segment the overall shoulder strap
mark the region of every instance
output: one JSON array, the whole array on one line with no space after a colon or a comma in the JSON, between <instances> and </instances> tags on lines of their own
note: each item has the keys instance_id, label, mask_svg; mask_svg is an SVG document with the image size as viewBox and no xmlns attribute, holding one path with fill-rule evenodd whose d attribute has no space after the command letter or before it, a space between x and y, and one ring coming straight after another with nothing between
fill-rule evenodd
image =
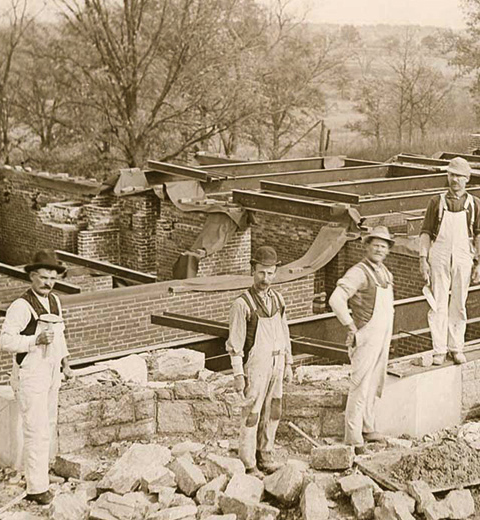
<instances>
[{"instance_id":1,"label":"overall shoulder strap","mask_svg":"<svg viewBox=\"0 0 480 520\"><path fill-rule=\"evenodd\" d=\"M20 298L25 300L30 306L34 312L35 319L38 319L39 316L43 314L48 314L48 312L45 308L36 297L33 292L32 289L28 289Z\"/></svg>"},{"instance_id":2,"label":"overall shoulder strap","mask_svg":"<svg viewBox=\"0 0 480 520\"><path fill-rule=\"evenodd\" d=\"M283 316L285 312L285 306L284 301L280 294L280 293L273 289L271 289L271 291L274 296L276 300L277 307L280 311L281 316ZM274 314L273 311L272 314Z\"/></svg>"},{"instance_id":3,"label":"overall shoulder strap","mask_svg":"<svg viewBox=\"0 0 480 520\"><path fill-rule=\"evenodd\" d=\"M366 273L367 277L370 277L376 286L377 286L381 285L372 269L363 261L362 261L357 265Z\"/></svg>"}]
</instances>

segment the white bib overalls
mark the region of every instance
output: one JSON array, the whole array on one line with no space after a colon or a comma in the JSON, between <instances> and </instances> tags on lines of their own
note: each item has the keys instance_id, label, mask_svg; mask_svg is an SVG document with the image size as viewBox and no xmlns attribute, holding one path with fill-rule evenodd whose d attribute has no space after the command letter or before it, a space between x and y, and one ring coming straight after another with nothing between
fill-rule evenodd
<instances>
[{"instance_id":1,"label":"white bib overalls","mask_svg":"<svg viewBox=\"0 0 480 520\"><path fill-rule=\"evenodd\" d=\"M271 317L258 317L258 323L254 343L248 357L245 367L245 372L247 380L246 395L246 400L249 404L243 408L240 436L239 455L247 468L252 468L256 466L256 452L267 455L273 451L276 432L281 416L286 344L280 309ZM251 303L256 306L252 298Z\"/></svg>"},{"instance_id":2,"label":"white bib overalls","mask_svg":"<svg viewBox=\"0 0 480 520\"><path fill-rule=\"evenodd\" d=\"M386 288L382 287L371 269L366 265L369 276L376 286L376 296L373 314L370 320L366 325L359 329L355 336L355 347L350 350L351 364L351 372L350 385L345 414L345 443L351 445L360 445L364 443L362 433L370 433L375 431L375 399L382 396L393 328L394 309L393 305L394 301L392 279L388 277Z\"/></svg>"},{"instance_id":3,"label":"white bib overalls","mask_svg":"<svg viewBox=\"0 0 480 520\"><path fill-rule=\"evenodd\" d=\"M443 209L442 219L437 238L431 246L429 253L429 262L431 270L431 282L432 290L436 303L436 311L430 310L428 314L428 319L435 353L444 354L448 351L459 352L463 350L467 316L466 311L466 304L473 263L473 245L469 236L468 205L474 203L470 194L467 197L463 211L455 212L448 211L445 195L442 193L440 203ZM451 296L449 300L449 292L451 288Z\"/></svg>"}]
</instances>

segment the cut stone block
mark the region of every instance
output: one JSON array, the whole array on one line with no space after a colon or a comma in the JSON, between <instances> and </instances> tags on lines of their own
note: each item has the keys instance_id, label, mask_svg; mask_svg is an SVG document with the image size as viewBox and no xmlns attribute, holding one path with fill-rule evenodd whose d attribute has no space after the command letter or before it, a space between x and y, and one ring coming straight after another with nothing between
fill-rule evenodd
<instances>
[{"instance_id":1,"label":"cut stone block","mask_svg":"<svg viewBox=\"0 0 480 520\"><path fill-rule=\"evenodd\" d=\"M471 492L467 488L462 490L456 490L450 491L443 501L449 512L449 518L453 520L459 520L466 519L475 513L475 504Z\"/></svg>"},{"instance_id":2,"label":"cut stone block","mask_svg":"<svg viewBox=\"0 0 480 520\"><path fill-rule=\"evenodd\" d=\"M364 487L364 488L354 491L351 496L351 500L352 506L354 510L356 518L359 520L369 520L373 518L375 506L375 503L372 489L369 487Z\"/></svg>"},{"instance_id":3,"label":"cut stone block","mask_svg":"<svg viewBox=\"0 0 480 520\"><path fill-rule=\"evenodd\" d=\"M62 455L57 455L54 465L54 472L58 475L65 478L75 478L81 480L88 480L98 478L99 474L96 462L78 455L70 454L66 454Z\"/></svg>"},{"instance_id":4,"label":"cut stone block","mask_svg":"<svg viewBox=\"0 0 480 520\"><path fill-rule=\"evenodd\" d=\"M369 488L373 490L375 487L375 482L369 477L362 474L357 473L341 478L338 482L342 490L346 495L351 496L355 492L365 488Z\"/></svg>"},{"instance_id":5,"label":"cut stone block","mask_svg":"<svg viewBox=\"0 0 480 520\"><path fill-rule=\"evenodd\" d=\"M191 405L187 403L166 401L157 401L157 429L158 433L166 434L179 433L192 433L196 431L196 426Z\"/></svg>"},{"instance_id":6,"label":"cut stone block","mask_svg":"<svg viewBox=\"0 0 480 520\"><path fill-rule=\"evenodd\" d=\"M175 493L175 489L171 487L158 487L156 493L158 497L159 510L169 508L173 501Z\"/></svg>"},{"instance_id":7,"label":"cut stone block","mask_svg":"<svg viewBox=\"0 0 480 520\"><path fill-rule=\"evenodd\" d=\"M194 464L186 457L181 457L174 460L169 467L174 474L175 474L178 487L186 496L193 496L200 487L206 484L206 479L200 468Z\"/></svg>"},{"instance_id":8,"label":"cut stone block","mask_svg":"<svg viewBox=\"0 0 480 520\"><path fill-rule=\"evenodd\" d=\"M92 503L89 520L125 520L140 519L146 517L152 509L152 505L148 500L143 493L128 493L123 496L110 492L106 492L100 496L98 500Z\"/></svg>"},{"instance_id":9,"label":"cut stone block","mask_svg":"<svg viewBox=\"0 0 480 520\"><path fill-rule=\"evenodd\" d=\"M55 496L49 508L49 517L53 520L88 520L90 508L87 502L86 497L79 494L66 493L62 493Z\"/></svg>"},{"instance_id":10,"label":"cut stone block","mask_svg":"<svg viewBox=\"0 0 480 520\"><path fill-rule=\"evenodd\" d=\"M404 492L387 492L382 493L379 499L379 507L375 508L374 516L376 520L415 520L412 514L414 512L415 504L415 500Z\"/></svg>"},{"instance_id":11,"label":"cut stone block","mask_svg":"<svg viewBox=\"0 0 480 520\"><path fill-rule=\"evenodd\" d=\"M174 488L177 484L175 474L167 468L163 466L151 466L142 474L141 481L141 487L144 492L158 493L158 489L166 486Z\"/></svg>"},{"instance_id":12,"label":"cut stone block","mask_svg":"<svg viewBox=\"0 0 480 520\"><path fill-rule=\"evenodd\" d=\"M212 505L218 504L218 500L219 494L225 491L229 478L227 474L222 474L212 480L197 490L196 498L199 504Z\"/></svg>"},{"instance_id":13,"label":"cut stone block","mask_svg":"<svg viewBox=\"0 0 480 520\"><path fill-rule=\"evenodd\" d=\"M174 381L195 378L201 370L205 369L205 354L184 348L180 349L168 349L162 350L155 355L155 364L154 379L158 381Z\"/></svg>"},{"instance_id":14,"label":"cut stone block","mask_svg":"<svg viewBox=\"0 0 480 520\"><path fill-rule=\"evenodd\" d=\"M328 503L323 489L319 487L316 483L310 481L305 488L301 498L300 505L303 520L328 520L329 516L329 512Z\"/></svg>"},{"instance_id":15,"label":"cut stone block","mask_svg":"<svg viewBox=\"0 0 480 520\"><path fill-rule=\"evenodd\" d=\"M214 505L202 504L198 506L197 511L197 519L200 520L204 520L209 517L214 516L221 515L221 511L218 505Z\"/></svg>"},{"instance_id":16,"label":"cut stone block","mask_svg":"<svg viewBox=\"0 0 480 520\"><path fill-rule=\"evenodd\" d=\"M421 480L417 480L415 481L411 481L407 483L407 490L410 496L414 498L416 502L416 508L418 513L423 513L428 505L432 503L437 502L427 483Z\"/></svg>"},{"instance_id":17,"label":"cut stone block","mask_svg":"<svg viewBox=\"0 0 480 520\"><path fill-rule=\"evenodd\" d=\"M126 357L102 363L117 372L123 381L135 383L142 386L146 386L148 379L148 373L146 361L140 355L133 354Z\"/></svg>"},{"instance_id":18,"label":"cut stone block","mask_svg":"<svg viewBox=\"0 0 480 520\"><path fill-rule=\"evenodd\" d=\"M274 473L265 477L264 482L265 490L270 494L276 498L282 503L288 506L293 505L299 498L302 489L304 476L303 473L294 466L287 464Z\"/></svg>"},{"instance_id":19,"label":"cut stone block","mask_svg":"<svg viewBox=\"0 0 480 520\"><path fill-rule=\"evenodd\" d=\"M92 482L81 482L76 485L75 491L75 495L83 496L86 501L88 502L97 498L98 493L97 490L97 486L96 482Z\"/></svg>"},{"instance_id":20,"label":"cut stone block","mask_svg":"<svg viewBox=\"0 0 480 520\"><path fill-rule=\"evenodd\" d=\"M319 470L327 469L332 470L344 470L352 467L354 459L354 450L353 446L340 445L336 446L322 446L313 448L311 454L311 465L314 469Z\"/></svg>"},{"instance_id":21,"label":"cut stone block","mask_svg":"<svg viewBox=\"0 0 480 520\"><path fill-rule=\"evenodd\" d=\"M222 494L219 499L220 508L224 514L234 514L237 516L237 520L275 520L280 513L280 510L272 506L265 504L246 501L231 497Z\"/></svg>"},{"instance_id":22,"label":"cut stone block","mask_svg":"<svg viewBox=\"0 0 480 520\"><path fill-rule=\"evenodd\" d=\"M200 452L205 448L205 444L196 442L189 441L186 441L175 444L171 449L172 457L180 457L188 453L194 455Z\"/></svg>"},{"instance_id":23,"label":"cut stone block","mask_svg":"<svg viewBox=\"0 0 480 520\"><path fill-rule=\"evenodd\" d=\"M424 514L425 520L442 520L450 518L450 513L444 501L434 501L436 502L431 502L426 505L424 509Z\"/></svg>"},{"instance_id":24,"label":"cut stone block","mask_svg":"<svg viewBox=\"0 0 480 520\"><path fill-rule=\"evenodd\" d=\"M114 465L106 474L97 486L101 490L109 490L119 494L124 494L134 490L141 484L142 475L146 474L152 467L165 465L171 460L171 454L169 448L154 444L133 444L127 451Z\"/></svg>"},{"instance_id":25,"label":"cut stone block","mask_svg":"<svg viewBox=\"0 0 480 520\"><path fill-rule=\"evenodd\" d=\"M170 508L159 511L149 516L149 520L194 520L196 516L197 512L197 507L193 505L183 506Z\"/></svg>"},{"instance_id":26,"label":"cut stone block","mask_svg":"<svg viewBox=\"0 0 480 520\"><path fill-rule=\"evenodd\" d=\"M244 474L236 473L231 479L225 491L225 495L235 498L248 500L254 502L260 502L262 498L264 490L264 483L259 479L253 476Z\"/></svg>"},{"instance_id":27,"label":"cut stone block","mask_svg":"<svg viewBox=\"0 0 480 520\"><path fill-rule=\"evenodd\" d=\"M234 458L220 456L212 453L207 456L205 467L206 474L209 479L213 479L222 474L226 474L230 477L237 473L241 474L245 474L245 466L241 460Z\"/></svg>"}]
</instances>

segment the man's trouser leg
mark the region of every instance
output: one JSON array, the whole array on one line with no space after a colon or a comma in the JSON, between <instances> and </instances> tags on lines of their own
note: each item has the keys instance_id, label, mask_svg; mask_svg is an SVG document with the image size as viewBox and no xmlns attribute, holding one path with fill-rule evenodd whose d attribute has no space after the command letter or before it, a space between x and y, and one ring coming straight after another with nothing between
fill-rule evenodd
<instances>
[{"instance_id":1,"label":"man's trouser leg","mask_svg":"<svg viewBox=\"0 0 480 520\"><path fill-rule=\"evenodd\" d=\"M364 442L362 434L365 409L367 404L373 371L376 360L371 356L374 354L367 344L362 346L357 346L352 357L352 372L350 380L350 386L345 413L345 443L351 445L363 445Z\"/></svg>"},{"instance_id":2,"label":"man's trouser leg","mask_svg":"<svg viewBox=\"0 0 480 520\"><path fill-rule=\"evenodd\" d=\"M466 322L467 318L466 307L466 302L468 295L468 289L470 282L472 263L471 259L467 258L460 261L455 260L452 265L452 288L448 313L448 350L452 352L462 352L465 339Z\"/></svg>"},{"instance_id":3,"label":"man's trouser leg","mask_svg":"<svg viewBox=\"0 0 480 520\"><path fill-rule=\"evenodd\" d=\"M49 457L50 461L54 459L57 453L57 429L58 407L58 400L59 386L56 384L50 388L48 396L48 406L49 428L50 440Z\"/></svg>"},{"instance_id":4,"label":"man's trouser leg","mask_svg":"<svg viewBox=\"0 0 480 520\"><path fill-rule=\"evenodd\" d=\"M436 304L436 311L430 309L428 313L428 321L431 333L434 353L439 354L446 354L447 350L448 324L449 292L451 283L450 260L446 258L444 259L430 261L431 281L432 290Z\"/></svg>"},{"instance_id":5,"label":"man's trouser leg","mask_svg":"<svg viewBox=\"0 0 480 520\"><path fill-rule=\"evenodd\" d=\"M379 396L379 388L383 388L388 360L389 353L389 349L385 348L381 353L375 366L373 369L367 395L366 403L363 420L363 427L362 429L363 433L371 433L376 431L375 422L375 407L376 401Z\"/></svg>"},{"instance_id":6,"label":"man's trouser leg","mask_svg":"<svg viewBox=\"0 0 480 520\"><path fill-rule=\"evenodd\" d=\"M240 433L239 452L239 456L247 469L252 468L256 466L257 435L260 417L272 376L271 368L262 370L251 371L247 376L248 384L246 390L246 399L253 399L253 404L243 407Z\"/></svg>"},{"instance_id":7,"label":"man's trouser leg","mask_svg":"<svg viewBox=\"0 0 480 520\"><path fill-rule=\"evenodd\" d=\"M36 494L46 492L49 487L49 478L48 474L49 468L50 434L49 407L48 399L49 395L49 382L44 380L48 378L47 374L37 373L30 373L30 369L22 369L20 375L18 393L19 402L23 425L24 445L24 467L28 494Z\"/></svg>"},{"instance_id":8,"label":"man's trouser leg","mask_svg":"<svg viewBox=\"0 0 480 520\"><path fill-rule=\"evenodd\" d=\"M275 359L274 371L266 393L265 400L261 411L259 424L257 432L257 449L262 457L266 458L273 452L276 433L281 418L282 406L283 382L283 370L280 364L284 364L284 356L277 356Z\"/></svg>"}]
</instances>

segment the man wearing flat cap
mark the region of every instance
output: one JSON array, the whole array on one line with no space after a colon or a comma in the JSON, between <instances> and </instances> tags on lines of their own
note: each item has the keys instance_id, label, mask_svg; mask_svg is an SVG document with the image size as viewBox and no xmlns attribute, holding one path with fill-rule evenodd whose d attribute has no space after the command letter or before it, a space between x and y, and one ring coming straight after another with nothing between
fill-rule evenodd
<instances>
[{"instance_id":1,"label":"man wearing flat cap","mask_svg":"<svg viewBox=\"0 0 480 520\"><path fill-rule=\"evenodd\" d=\"M429 201L420 234L420 271L426 283L431 289L435 302L434 308L429 310L428 317L434 352L433 361L434 365L443 365L448 351L456 365L467 361L463 352L467 317L466 310L466 303L471 276L474 283L480 282L480 268L479 264L480 246L480 200L467 192L466 187L471 175L470 165L464 158L458 157L451 160L447 169L449 187L447 192L434 196Z\"/></svg>"},{"instance_id":2,"label":"man wearing flat cap","mask_svg":"<svg viewBox=\"0 0 480 520\"><path fill-rule=\"evenodd\" d=\"M55 445L58 394L61 378L61 366L66 378L73 376L68 363L68 351L66 346L60 301L52 292L56 280L66 269L59 263L53 251L43 250L36 254L32 263L25 266L25 271L30 275L31 287L9 306L0 335L0 349L14 353L11 384L19 404L22 420L24 443L24 468L27 487L27 499L40 504L47 504L54 498L49 491L49 460Z\"/></svg>"},{"instance_id":3,"label":"man wearing flat cap","mask_svg":"<svg viewBox=\"0 0 480 520\"><path fill-rule=\"evenodd\" d=\"M274 460L273 451L276 432L280 419L282 407L283 381L291 382L293 377L291 347L284 300L280 293L271 287L276 275L278 263L276 251L271 247L262 245L255 253L251 261L253 273L253 286L235 300L231 308L229 322L229 337L226 344L227 351L230 355L234 375L235 389L245 398L240 432L239 455L244 464L248 473L262 478L262 472L271 473L281 466Z\"/></svg>"},{"instance_id":4,"label":"man wearing flat cap","mask_svg":"<svg viewBox=\"0 0 480 520\"><path fill-rule=\"evenodd\" d=\"M385 380L392 333L394 312L393 276L383 263L394 243L386 226L377 226L363 240L366 254L364 259L349 269L343 277L337 281L337 286L329 300L330 306L340 322L348 329L347 342L351 364L350 385L345 414L345 443L354 446L357 453L363 453L365 441L376 442L383 441L383 436L376 430L375 419L375 403L377 397L381 397Z\"/></svg>"}]
</instances>

